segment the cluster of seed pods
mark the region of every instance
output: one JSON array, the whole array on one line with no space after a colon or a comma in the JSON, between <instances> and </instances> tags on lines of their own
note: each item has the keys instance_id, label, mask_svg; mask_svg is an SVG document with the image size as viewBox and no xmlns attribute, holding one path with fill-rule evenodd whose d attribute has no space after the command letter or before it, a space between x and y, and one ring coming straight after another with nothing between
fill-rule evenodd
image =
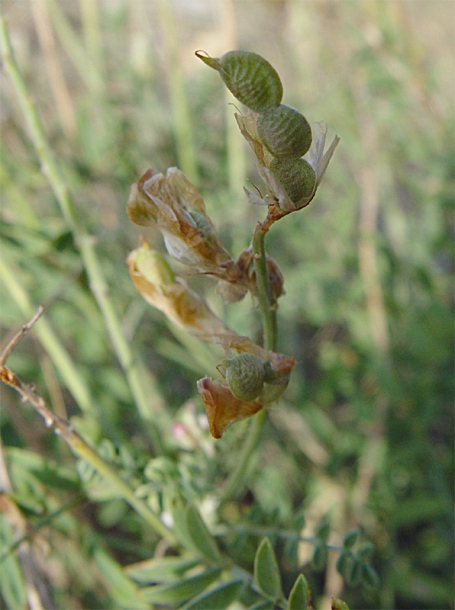
<instances>
[{"instance_id":1,"label":"cluster of seed pods","mask_svg":"<svg viewBox=\"0 0 455 610\"><path fill-rule=\"evenodd\" d=\"M311 196L315 187L316 175L309 163L301 157L308 152L312 141L311 127L303 115L295 109L282 103L283 91L282 83L275 69L262 57L254 53L239 50L228 52L220 58L212 58L196 50L196 55L205 63L218 71L225 85L241 103L259 114L257 121L257 131L261 142L273 157L269 167L292 201L296 203L302 199Z\"/></svg>"}]
</instances>

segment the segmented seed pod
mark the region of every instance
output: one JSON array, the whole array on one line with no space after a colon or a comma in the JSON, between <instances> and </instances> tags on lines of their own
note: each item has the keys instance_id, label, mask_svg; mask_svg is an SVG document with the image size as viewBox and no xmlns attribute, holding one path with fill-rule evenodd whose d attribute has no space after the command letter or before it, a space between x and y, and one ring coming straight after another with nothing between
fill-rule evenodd
<instances>
[{"instance_id":1,"label":"segmented seed pod","mask_svg":"<svg viewBox=\"0 0 455 610\"><path fill-rule=\"evenodd\" d=\"M316 179L316 173L306 160L302 159L275 159L270 163L269 169L273 173L284 189L292 201L296 203L302 199L311 196L314 190Z\"/></svg>"},{"instance_id":2,"label":"segmented seed pod","mask_svg":"<svg viewBox=\"0 0 455 610\"><path fill-rule=\"evenodd\" d=\"M271 152L274 157L281 158L297 159L301 157L309 150L312 140L312 135L311 128L305 117L297 110L281 103L278 107L270 109L259 116L257 122L257 129L259 137L264 146Z\"/></svg>"},{"instance_id":3,"label":"segmented seed pod","mask_svg":"<svg viewBox=\"0 0 455 610\"><path fill-rule=\"evenodd\" d=\"M283 95L283 87L278 74L268 61L255 53L237 50L228 52L220 58L214 58L204 55L199 50L195 53L202 61L219 72L223 81L227 87L238 100L253 111L260 113L279 105Z\"/></svg>"},{"instance_id":4,"label":"segmented seed pod","mask_svg":"<svg viewBox=\"0 0 455 610\"><path fill-rule=\"evenodd\" d=\"M226 362L226 379L231 391L235 397L245 401L252 401L260 395L263 387L265 373L262 361L255 355L248 353L243 353Z\"/></svg>"}]
</instances>

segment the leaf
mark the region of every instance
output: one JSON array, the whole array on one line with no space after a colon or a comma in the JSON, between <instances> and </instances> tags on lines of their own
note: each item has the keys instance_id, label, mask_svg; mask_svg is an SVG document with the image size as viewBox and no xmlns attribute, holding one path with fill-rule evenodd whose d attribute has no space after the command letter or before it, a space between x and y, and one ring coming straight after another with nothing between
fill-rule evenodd
<instances>
[{"instance_id":1,"label":"leaf","mask_svg":"<svg viewBox=\"0 0 455 610\"><path fill-rule=\"evenodd\" d=\"M325 543L318 543L315 548L312 560L312 565L315 570L319 571L323 569L327 561L327 557L328 553Z\"/></svg>"},{"instance_id":2,"label":"leaf","mask_svg":"<svg viewBox=\"0 0 455 610\"><path fill-rule=\"evenodd\" d=\"M347 604L342 600L332 597L331 610L349 610L349 608Z\"/></svg>"},{"instance_id":3,"label":"leaf","mask_svg":"<svg viewBox=\"0 0 455 610\"><path fill-rule=\"evenodd\" d=\"M277 599L281 594L281 579L275 554L269 539L265 537L260 544L256 553L254 564L254 576L259 588L263 594L272 599Z\"/></svg>"},{"instance_id":4,"label":"leaf","mask_svg":"<svg viewBox=\"0 0 455 610\"><path fill-rule=\"evenodd\" d=\"M142 589L143 597L152 604L178 604L186 601L201 593L221 575L221 568L213 568L191 577L177 580L172 583L150 587Z\"/></svg>"},{"instance_id":5,"label":"leaf","mask_svg":"<svg viewBox=\"0 0 455 610\"><path fill-rule=\"evenodd\" d=\"M358 558L364 562L368 562L371 558L375 550L373 545L367 543L358 548L357 553Z\"/></svg>"},{"instance_id":6,"label":"leaf","mask_svg":"<svg viewBox=\"0 0 455 610\"><path fill-rule=\"evenodd\" d=\"M288 610L306 610L310 599L310 592L308 584L305 578L302 574L299 574L290 593L288 603Z\"/></svg>"},{"instance_id":7,"label":"leaf","mask_svg":"<svg viewBox=\"0 0 455 610\"><path fill-rule=\"evenodd\" d=\"M138 609L147 609L147 604L145 600L142 596L141 591L125 574L121 566L104 551L97 547L94 552L94 559L99 569L108 585L108 591L110 596L118 605L137 608Z\"/></svg>"},{"instance_id":8,"label":"leaf","mask_svg":"<svg viewBox=\"0 0 455 610\"><path fill-rule=\"evenodd\" d=\"M229 607L240 595L242 590L245 586L245 582L242 580L234 580L229 582L220 584L215 586L208 591L201 594L189 602L182 610L223 610Z\"/></svg>"},{"instance_id":9,"label":"leaf","mask_svg":"<svg viewBox=\"0 0 455 610\"><path fill-rule=\"evenodd\" d=\"M362 567L362 581L366 586L374 589L378 588L380 584L380 580L378 575L375 569L371 565L363 564Z\"/></svg>"},{"instance_id":10,"label":"leaf","mask_svg":"<svg viewBox=\"0 0 455 610\"><path fill-rule=\"evenodd\" d=\"M193 545L187 529L186 520L186 510L181 498L175 493L170 500L170 507L174 528L174 532L179 541L187 548L193 551Z\"/></svg>"},{"instance_id":11,"label":"leaf","mask_svg":"<svg viewBox=\"0 0 455 610\"><path fill-rule=\"evenodd\" d=\"M354 556L353 553L349 551L350 552L342 552L337 560L336 564L336 568L339 573L342 577L346 579L353 561Z\"/></svg>"},{"instance_id":12,"label":"leaf","mask_svg":"<svg viewBox=\"0 0 455 610\"><path fill-rule=\"evenodd\" d=\"M133 580L141 584L161 583L175 580L177 576L181 576L186 571L190 569L199 563L200 559L193 557L166 557L162 558L155 558L130 565L125 568L125 573Z\"/></svg>"},{"instance_id":13,"label":"leaf","mask_svg":"<svg viewBox=\"0 0 455 610\"><path fill-rule=\"evenodd\" d=\"M360 584L362 577L362 563L354 556L351 564L347 572L346 577L348 584L354 587Z\"/></svg>"},{"instance_id":14,"label":"leaf","mask_svg":"<svg viewBox=\"0 0 455 610\"><path fill-rule=\"evenodd\" d=\"M11 554L2 562L1 566L0 591L2 599L8 609L13 610L26 607L26 590L24 578L19 561L16 556ZM0 541L2 544L6 542L5 532L12 533L9 524L5 523L3 516L0 522ZM12 542L12 539L7 542Z\"/></svg>"},{"instance_id":15,"label":"leaf","mask_svg":"<svg viewBox=\"0 0 455 610\"><path fill-rule=\"evenodd\" d=\"M273 602L269 600L263 600L249 607L248 610L274 610L275 606Z\"/></svg>"},{"instance_id":16,"label":"leaf","mask_svg":"<svg viewBox=\"0 0 455 610\"><path fill-rule=\"evenodd\" d=\"M345 535L343 542L343 547L347 550L349 550L353 548L359 537L359 531L357 530L352 530Z\"/></svg>"},{"instance_id":17,"label":"leaf","mask_svg":"<svg viewBox=\"0 0 455 610\"><path fill-rule=\"evenodd\" d=\"M189 537L195 549L206 559L211 563L218 564L223 560L215 541L213 537L208 530L197 508L192 503L187 507L186 514L186 525Z\"/></svg>"},{"instance_id":18,"label":"leaf","mask_svg":"<svg viewBox=\"0 0 455 610\"><path fill-rule=\"evenodd\" d=\"M322 522L317 529L316 534L316 538L322 542L326 542L329 536L330 532L330 524L326 522Z\"/></svg>"}]
</instances>

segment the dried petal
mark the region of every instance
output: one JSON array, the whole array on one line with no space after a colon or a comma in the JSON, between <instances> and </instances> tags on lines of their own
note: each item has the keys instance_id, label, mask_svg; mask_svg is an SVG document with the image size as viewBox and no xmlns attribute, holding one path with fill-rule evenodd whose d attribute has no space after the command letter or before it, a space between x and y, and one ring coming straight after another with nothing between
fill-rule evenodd
<instances>
[{"instance_id":1,"label":"dried petal","mask_svg":"<svg viewBox=\"0 0 455 610\"><path fill-rule=\"evenodd\" d=\"M225 381L218 380L214 381L207 377L197 381L197 389L204 403L211 434L215 438L219 439L227 428L233 423L240 420L253 415L259 411L263 405L257 400L250 402L246 402L234 397L228 385Z\"/></svg>"},{"instance_id":2,"label":"dried petal","mask_svg":"<svg viewBox=\"0 0 455 610\"><path fill-rule=\"evenodd\" d=\"M145 240L141 247L131 252L127 259L128 269L137 289L148 302L161 311L178 326L195 333L203 340L211 340L212 334L217 336L221 333L234 334L233 330L223 323L210 309L203 298L191 289L181 278L175 277L162 256L150 248Z\"/></svg>"},{"instance_id":3,"label":"dried petal","mask_svg":"<svg viewBox=\"0 0 455 610\"><path fill-rule=\"evenodd\" d=\"M210 217L206 213L204 201L197 190L178 168L169 168L165 176L150 169L132 187L127 207L127 211L132 221L143 226L155 226L162 232L169 254L184 264L195 266L198 271L216 274L220 265L224 265L222 273L226 273L226 264L231 262L231 257L220 241Z\"/></svg>"}]
</instances>

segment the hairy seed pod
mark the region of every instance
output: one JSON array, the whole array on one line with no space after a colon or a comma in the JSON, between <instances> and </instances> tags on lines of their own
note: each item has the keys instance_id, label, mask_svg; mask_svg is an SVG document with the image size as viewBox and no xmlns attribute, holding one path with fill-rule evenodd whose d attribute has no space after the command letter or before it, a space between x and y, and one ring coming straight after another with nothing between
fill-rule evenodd
<instances>
[{"instance_id":1,"label":"hairy seed pod","mask_svg":"<svg viewBox=\"0 0 455 610\"><path fill-rule=\"evenodd\" d=\"M305 117L297 110L281 103L278 107L270 109L259 116L257 122L257 129L259 137L264 146L271 152L274 157L296 159L301 157L309 150L312 140L312 135L311 128Z\"/></svg>"},{"instance_id":2,"label":"hairy seed pod","mask_svg":"<svg viewBox=\"0 0 455 610\"><path fill-rule=\"evenodd\" d=\"M273 173L288 195L291 200L296 203L305 197L310 197L313 192L316 180L316 173L306 160L300 158L291 160L285 159L274 159L268 168Z\"/></svg>"},{"instance_id":3,"label":"hairy seed pod","mask_svg":"<svg viewBox=\"0 0 455 610\"><path fill-rule=\"evenodd\" d=\"M262 361L256 356L250 353L243 353L226 362L226 379L231 390L234 396L245 401L252 401L260 395L263 387L265 373Z\"/></svg>"},{"instance_id":4,"label":"hairy seed pod","mask_svg":"<svg viewBox=\"0 0 455 610\"><path fill-rule=\"evenodd\" d=\"M283 87L277 71L262 57L254 53L236 50L228 52L220 58L214 58L204 55L199 50L195 53L202 61L219 72L226 86L239 101L252 110L260 113L279 105L283 95Z\"/></svg>"}]
</instances>

